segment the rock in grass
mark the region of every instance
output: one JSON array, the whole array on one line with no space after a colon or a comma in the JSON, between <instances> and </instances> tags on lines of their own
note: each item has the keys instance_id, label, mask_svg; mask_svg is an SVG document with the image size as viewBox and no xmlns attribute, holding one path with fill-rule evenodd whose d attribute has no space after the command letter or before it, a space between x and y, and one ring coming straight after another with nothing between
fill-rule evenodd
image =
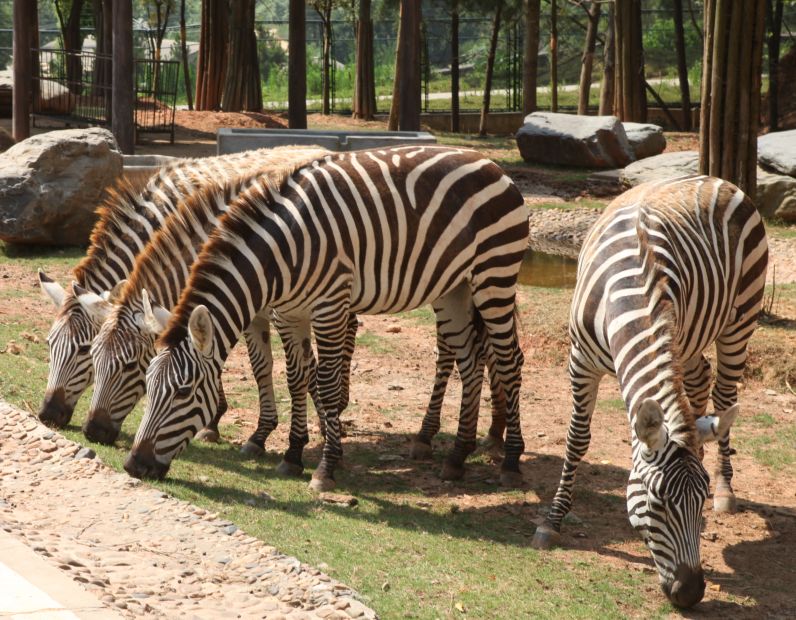
<instances>
[{"instance_id":1,"label":"rock in grass","mask_svg":"<svg viewBox=\"0 0 796 620\"><path fill-rule=\"evenodd\" d=\"M352 507L358 505L358 499L353 496L349 495L325 492L320 494L319 497L323 503Z\"/></svg>"}]
</instances>

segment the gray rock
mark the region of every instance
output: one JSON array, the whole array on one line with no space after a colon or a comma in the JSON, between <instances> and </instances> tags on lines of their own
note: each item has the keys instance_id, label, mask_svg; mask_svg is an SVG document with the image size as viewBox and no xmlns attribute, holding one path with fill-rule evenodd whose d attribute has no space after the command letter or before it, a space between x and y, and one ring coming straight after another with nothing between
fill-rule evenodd
<instances>
[{"instance_id":1,"label":"gray rock","mask_svg":"<svg viewBox=\"0 0 796 620\"><path fill-rule=\"evenodd\" d=\"M122 157L111 133L105 129L90 128L55 131L35 136L16 144L0 156L0 240L18 243L82 245L86 243L96 220L95 210L103 200L105 189L117 179L122 170Z\"/></svg>"},{"instance_id":2,"label":"gray rock","mask_svg":"<svg viewBox=\"0 0 796 620\"><path fill-rule=\"evenodd\" d=\"M771 133L758 137L758 163L763 166L781 174L796 177L796 129L792 130Z\"/></svg>"},{"instance_id":3,"label":"gray rock","mask_svg":"<svg viewBox=\"0 0 796 620\"><path fill-rule=\"evenodd\" d=\"M80 449L74 456L75 459L92 459L96 457L96 453L92 448L84 447Z\"/></svg>"},{"instance_id":4,"label":"gray rock","mask_svg":"<svg viewBox=\"0 0 796 620\"><path fill-rule=\"evenodd\" d=\"M621 175L622 184L635 186L648 181L660 180L698 173L699 155L697 151L682 151L680 152L664 153L635 162L625 167Z\"/></svg>"},{"instance_id":5,"label":"gray rock","mask_svg":"<svg viewBox=\"0 0 796 620\"><path fill-rule=\"evenodd\" d=\"M516 134L517 145L525 161L592 168L615 168L625 166L634 159L633 151L627 139L623 126L615 116L583 116L543 112L536 112L525 117L524 124Z\"/></svg>"},{"instance_id":6,"label":"gray rock","mask_svg":"<svg viewBox=\"0 0 796 620\"><path fill-rule=\"evenodd\" d=\"M796 222L796 179L790 176L768 173L758 166L757 175L757 191L756 204L763 217L780 219L786 222L792 223Z\"/></svg>"},{"instance_id":7,"label":"gray rock","mask_svg":"<svg viewBox=\"0 0 796 620\"><path fill-rule=\"evenodd\" d=\"M657 155L663 152L666 146L666 140L661 127L653 124L646 123L624 122L622 124L626 134L629 143L637 160Z\"/></svg>"}]
</instances>

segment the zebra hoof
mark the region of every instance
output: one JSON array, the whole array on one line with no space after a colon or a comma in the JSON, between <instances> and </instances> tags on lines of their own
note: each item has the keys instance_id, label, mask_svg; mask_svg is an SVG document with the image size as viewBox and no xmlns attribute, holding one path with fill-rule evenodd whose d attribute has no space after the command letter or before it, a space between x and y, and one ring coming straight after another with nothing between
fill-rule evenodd
<instances>
[{"instance_id":1,"label":"zebra hoof","mask_svg":"<svg viewBox=\"0 0 796 620\"><path fill-rule=\"evenodd\" d=\"M242 445L240 449L241 454L251 458L255 458L259 457L265 453L264 448L250 441L248 441Z\"/></svg>"},{"instance_id":2,"label":"zebra hoof","mask_svg":"<svg viewBox=\"0 0 796 620\"><path fill-rule=\"evenodd\" d=\"M332 478L328 477L317 477L313 476L309 484L310 489L316 492L324 492L333 490L336 486L336 482Z\"/></svg>"},{"instance_id":3,"label":"zebra hoof","mask_svg":"<svg viewBox=\"0 0 796 620\"><path fill-rule=\"evenodd\" d=\"M455 464L445 461L439 476L442 480L453 481L462 479L464 475L464 466Z\"/></svg>"},{"instance_id":4,"label":"zebra hoof","mask_svg":"<svg viewBox=\"0 0 796 620\"><path fill-rule=\"evenodd\" d=\"M717 513L729 514L733 514L737 512L737 501L735 496L731 493L727 494L714 494L713 510Z\"/></svg>"},{"instance_id":5,"label":"zebra hoof","mask_svg":"<svg viewBox=\"0 0 796 620\"><path fill-rule=\"evenodd\" d=\"M300 476L303 472L303 466L286 461L282 460L277 467L276 471L279 475L291 477L296 477Z\"/></svg>"},{"instance_id":6,"label":"zebra hoof","mask_svg":"<svg viewBox=\"0 0 796 620\"><path fill-rule=\"evenodd\" d=\"M517 488L522 486L524 481L522 473L518 471L502 470L500 474L500 484L505 487L512 488Z\"/></svg>"},{"instance_id":7,"label":"zebra hoof","mask_svg":"<svg viewBox=\"0 0 796 620\"><path fill-rule=\"evenodd\" d=\"M410 453L410 458L413 460L428 460L432 459L432 447L430 443L426 443L415 438L412 442Z\"/></svg>"},{"instance_id":8,"label":"zebra hoof","mask_svg":"<svg viewBox=\"0 0 796 620\"><path fill-rule=\"evenodd\" d=\"M217 430L209 429L205 428L198 432L196 436L196 440L205 442L210 443L218 443L220 439L220 435Z\"/></svg>"},{"instance_id":9,"label":"zebra hoof","mask_svg":"<svg viewBox=\"0 0 796 620\"><path fill-rule=\"evenodd\" d=\"M555 546L559 546L561 535L552 528L547 525L540 525L537 528L531 543L532 548L540 550L548 550Z\"/></svg>"}]
</instances>

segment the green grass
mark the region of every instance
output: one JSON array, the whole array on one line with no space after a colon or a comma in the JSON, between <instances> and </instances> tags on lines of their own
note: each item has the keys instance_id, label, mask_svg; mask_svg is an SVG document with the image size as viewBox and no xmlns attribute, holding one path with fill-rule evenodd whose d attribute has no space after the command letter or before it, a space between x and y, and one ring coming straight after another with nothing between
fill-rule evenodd
<instances>
[{"instance_id":1,"label":"green grass","mask_svg":"<svg viewBox=\"0 0 796 620\"><path fill-rule=\"evenodd\" d=\"M600 200L586 199L575 202L555 202L557 201L535 203L530 207L533 209L557 209L561 210L584 209L604 209L608 203Z\"/></svg>"},{"instance_id":2,"label":"green grass","mask_svg":"<svg viewBox=\"0 0 796 620\"><path fill-rule=\"evenodd\" d=\"M796 473L796 424L776 419L774 415L764 412L745 417L742 413L735 425L739 427L739 431L733 435L733 442L739 450L752 455L757 462L778 472L792 474Z\"/></svg>"},{"instance_id":3,"label":"green grass","mask_svg":"<svg viewBox=\"0 0 796 620\"><path fill-rule=\"evenodd\" d=\"M357 333L356 342L356 347L364 347L376 354L388 355L395 352L395 344L387 337L375 333L369 330L365 330Z\"/></svg>"},{"instance_id":4,"label":"green grass","mask_svg":"<svg viewBox=\"0 0 796 620\"><path fill-rule=\"evenodd\" d=\"M39 246L31 246L11 244L0 241L0 265L11 263L34 269L40 267L46 270L49 267L74 267L84 255L86 251L82 248L72 247L43 249Z\"/></svg>"}]
</instances>

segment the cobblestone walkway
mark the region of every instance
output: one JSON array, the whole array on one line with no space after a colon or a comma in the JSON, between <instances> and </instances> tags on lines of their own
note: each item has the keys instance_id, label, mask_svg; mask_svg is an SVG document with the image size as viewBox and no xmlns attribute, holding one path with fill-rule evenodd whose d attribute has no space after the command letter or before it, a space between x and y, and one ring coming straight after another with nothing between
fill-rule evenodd
<instances>
[{"instance_id":1,"label":"cobblestone walkway","mask_svg":"<svg viewBox=\"0 0 796 620\"><path fill-rule=\"evenodd\" d=\"M358 601L353 590L238 529L234 524L110 469L80 446L40 424L37 419L0 401L0 526L79 582L101 601L128 617L200 618L339 619L376 617L375 613Z\"/></svg>"}]
</instances>

